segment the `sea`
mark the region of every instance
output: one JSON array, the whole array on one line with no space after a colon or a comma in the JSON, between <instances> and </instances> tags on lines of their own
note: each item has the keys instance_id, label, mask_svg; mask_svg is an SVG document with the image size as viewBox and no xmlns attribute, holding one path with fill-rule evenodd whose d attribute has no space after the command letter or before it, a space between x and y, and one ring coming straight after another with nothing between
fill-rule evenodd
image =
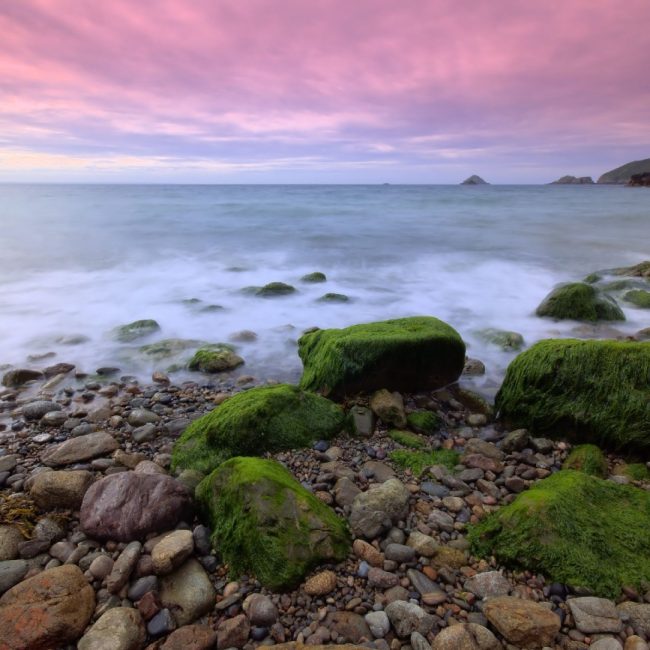
<instances>
[{"instance_id":1,"label":"sea","mask_svg":"<svg viewBox=\"0 0 650 650\"><path fill-rule=\"evenodd\" d=\"M92 376L98 368L119 368L118 374L149 381L153 370L169 371L174 381L212 381L183 368L192 352L188 347L171 358L150 358L140 347L170 337L210 343L231 342L246 362L232 375L250 374L258 380L296 381L302 372L296 342L306 328L339 328L361 323L415 315L434 315L455 327L467 343L469 356L484 361L487 374L470 381L487 395L496 389L516 351L501 349L481 334L487 328L519 332L528 346L543 338L562 336L603 336L631 334L650 325L650 312L621 302L627 321L597 329L570 322L558 323L534 316L537 305L557 283L579 280L595 271L634 264L650 257L650 191L616 186L272 185L102 185L0 184L0 367L42 367L66 361ZM139 319L155 319L162 329L142 339L124 343L116 341L115 328ZM292 295L270 298L256 296L253 288L280 281L296 287ZM316 270L326 274L326 283L302 283L301 277ZM326 293L344 294L350 300L339 303L318 300Z\"/></svg>"}]
</instances>

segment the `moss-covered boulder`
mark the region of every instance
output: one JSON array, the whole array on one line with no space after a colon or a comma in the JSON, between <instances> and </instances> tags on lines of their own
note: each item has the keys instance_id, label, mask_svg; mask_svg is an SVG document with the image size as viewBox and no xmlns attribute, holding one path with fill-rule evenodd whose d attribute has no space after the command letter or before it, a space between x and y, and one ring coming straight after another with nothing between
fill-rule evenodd
<instances>
[{"instance_id":1,"label":"moss-covered boulder","mask_svg":"<svg viewBox=\"0 0 650 650\"><path fill-rule=\"evenodd\" d=\"M478 335L485 342L490 343L499 347L505 351L515 350L516 351L520 350L524 345L524 340L522 335L516 332L490 328L479 330Z\"/></svg>"},{"instance_id":2,"label":"moss-covered boulder","mask_svg":"<svg viewBox=\"0 0 650 650\"><path fill-rule=\"evenodd\" d=\"M296 291L294 287L288 284L280 282L272 282L258 289L255 293L256 296L263 297L274 297L290 295Z\"/></svg>"},{"instance_id":3,"label":"moss-covered boulder","mask_svg":"<svg viewBox=\"0 0 650 650\"><path fill-rule=\"evenodd\" d=\"M159 360L172 357L180 353L197 348L206 344L204 341L189 339L166 339L142 346L138 349L144 356L154 360Z\"/></svg>"},{"instance_id":4,"label":"moss-covered boulder","mask_svg":"<svg viewBox=\"0 0 650 650\"><path fill-rule=\"evenodd\" d=\"M325 274L321 272L312 272L301 277L301 281L307 283L321 283L326 282L327 279Z\"/></svg>"},{"instance_id":5,"label":"moss-covered boulder","mask_svg":"<svg viewBox=\"0 0 650 650\"><path fill-rule=\"evenodd\" d=\"M606 459L602 451L596 445L588 444L576 446L567 457L563 464L563 469L571 469L583 472L590 475L604 478L607 473L607 464Z\"/></svg>"},{"instance_id":6,"label":"moss-covered boulder","mask_svg":"<svg viewBox=\"0 0 650 650\"><path fill-rule=\"evenodd\" d=\"M274 461L255 458L236 457L223 464L199 484L196 491L196 497L213 532L212 542L229 566L233 576L252 573L265 587L274 590L290 589L300 583L308 571L322 562L338 562L344 560L350 548L350 539L345 522L337 517L333 511L298 483L282 465Z\"/></svg>"},{"instance_id":7,"label":"moss-covered boulder","mask_svg":"<svg viewBox=\"0 0 650 650\"><path fill-rule=\"evenodd\" d=\"M437 414L431 411L416 411L408 414L407 419L408 424L415 432L427 435L432 435L437 432L441 425L441 419Z\"/></svg>"},{"instance_id":8,"label":"moss-covered boulder","mask_svg":"<svg viewBox=\"0 0 650 650\"><path fill-rule=\"evenodd\" d=\"M232 346L224 344L214 344L216 345L205 346L196 351L188 366L190 370L208 373L216 373L231 370L236 368L244 363L244 359L235 353Z\"/></svg>"},{"instance_id":9,"label":"moss-covered boulder","mask_svg":"<svg viewBox=\"0 0 650 650\"><path fill-rule=\"evenodd\" d=\"M317 302L326 303L346 303L351 301L348 295L337 293L330 293L325 294L316 300Z\"/></svg>"},{"instance_id":10,"label":"moss-covered boulder","mask_svg":"<svg viewBox=\"0 0 650 650\"><path fill-rule=\"evenodd\" d=\"M456 380L462 372L465 356L465 346L459 334L449 325L433 317L414 317L357 325L343 329L317 330L303 335L299 341L299 354L305 367L300 383L302 388L337 397L384 388L404 392L411 392L438 388Z\"/></svg>"},{"instance_id":11,"label":"moss-covered boulder","mask_svg":"<svg viewBox=\"0 0 650 650\"><path fill-rule=\"evenodd\" d=\"M650 449L650 343L603 341L585 341L570 339L550 339L539 342L515 358L508 367L504 381L495 399L495 406L502 419L512 428L526 428L538 435L555 438L564 437L579 443L591 443L607 449L617 450Z\"/></svg>"},{"instance_id":12,"label":"moss-covered boulder","mask_svg":"<svg viewBox=\"0 0 650 650\"><path fill-rule=\"evenodd\" d=\"M640 308L649 309L650 307L650 291L639 289L634 289L626 292L624 296L624 300Z\"/></svg>"},{"instance_id":13,"label":"moss-covered boulder","mask_svg":"<svg viewBox=\"0 0 650 650\"><path fill-rule=\"evenodd\" d=\"M266 452L305 447L320 439L331 439L346 427L346 416L339 406L321 396L300 390L297 386L282 384L255 388L234 395L211 412L190 424L175 444L172 454L172 465L174 469L194 469L207 473L224 461L234 456L262 454Z\"/></svg>"},{"instance_id":14,"label":"moss-covered boulder","mask_svg":"<svg viewBox=\"0 0 650 650\"><path fill-rule=\"evenodd\" d=\"M120 342L131 342L140 338L143 338L160 330L160 326L154 319L145 319L143 320L139 320L123 325L115 329L113 333L115 339Z\"/></svg>"},{"instance_id":15,"label":"moss-covered boulder","mask_svg":"<svg viewBox=\"0 0 650 650\"><path fill-rule=\"evenodd\" d=\"M625 316L613 298L597 290L593 285L577 282L562 285L554 289L542 302L535 311L538 316L553 318L557 320L573 320L594 322L599 320L612 321L625 321Z\"/></svg>"},{"instance_id":16,"label":"moss-covered boulder","mask_svg":"<svg viewBox=\"0 0 650 650\"><path fill-rule=\"evenodd\" d=\"M498 561L510 567L542 572L551 580L575 587L586 587L599 596L615 598L624 585L638 586L650 580L650 493L631 486L618 485L577 471L563 470L537 483L529 490L521 494L509 505L503 507L470 529L469 538L473 553L480 557L495 556Z\"/></svg>"}]
</instances>

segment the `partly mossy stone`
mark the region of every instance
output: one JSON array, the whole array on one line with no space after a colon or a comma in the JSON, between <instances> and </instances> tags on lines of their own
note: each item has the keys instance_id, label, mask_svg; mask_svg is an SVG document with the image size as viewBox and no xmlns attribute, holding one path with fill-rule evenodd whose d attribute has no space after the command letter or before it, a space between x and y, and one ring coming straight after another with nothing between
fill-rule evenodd
<instances>
[{"instance_id":1,"label":"partly mossy stone","mask_svg":"<svg viewBox=\"0 0 650 650\"><path fill-rule=\"evenodd\" d=\"M650 260L648 260L632 266L628 267L623 267L615 269L614 274L635 277L643 277L650 278Z\"/></svg>"},{"instance_id":2,"label":"partly mossy stone","mask_svg":"<svg viewBox=\"0 0 650 650\"><path fill-rule=\"evenodd\" d=\"M593 322L602 320L607 321L625 321L625 316L613 298L597 290L594 286L584 283L568 283L555 288L541 303L536 310L537 316L553 318L557 320L572 320Z\"/></svg>"},{"instance_id":3,"label":"partly mossy stone","mask_svg":"<svg viewBox=\"0 0 650 650\"><path fill-rule=\"evenodd\" d=\"M607 464L605 456L598 446L590 444L583 444L575 447L563 463L563 469L571 469L602 478L606 477L607 471Z\"/></svg>"},{"instance_id":4,"label":"partly mossy stone","mask_svg":"<svg viewBox=\"0 0 650 650\"><path fill-rule=\"evenodd\" d=\"M327 293L317 299L317 302L336 303L345 303L350 302L350 298L347 295L338 293Z\"/></svg>"},{"instance_id":5,"label":"partly mossy stone","mask_svg":"<svg viewBox=\"0 0 650 650\"><path fill-rule=\"evenodd\" d=\"M154 319L145 319L132 322L119 327L114 330L114 336L117 341L122 342L131 342L140 338L143 338L161 329L159 324Z\"/></svg>"},{"instance_id":6,"label":"partly mossy stone","mask_svg":"<svg viewBox=\"0 0 650 650\"><path fill-rule=\"evenodd\" d=\"M469 538L473 554L479 557L494 557L508 567L544 573L550 581L586 588L603 597L616 598L623 586L639 586L650 581L650 493L632 486L619 485L577 471L563 470L539 482L516 498L513 503L504 506L470 529Z\"/></svg>"},{"instance_id":7,"label":"partly mossy stone","mask_svg":"<svg viewBox=\"0 0 650 650\"><path fill-rule=\"evenodd\" d=\"M515 350L516 351L520 350L524 345L524 340L522 335L516 332L489 328L478 331L478 336L484 341L490 343L499 347L505 351Z\"/></svg>"},{"instance_id":8,"label":"partly mossy stone","mask_svg":"<svg viewBox=\"0 0 650 650\"><path fill-rule=\"evenodd\" d=\"M650 410L649 406L650 344L635 342L563 339L550 339L539 342L515 358L508 367L504 381L495 399L496 409L510 428L526 428L538 436L551 437L566 437L575 442L595 444L606 450L650 449Z\"/></svg>"},{"instance_id":9,"label":"partly mossy stone","mask_svg":"<svg viewBox=\"0 0 650 650\"><path fill-rule=\"evenodd\" d=\"M214 344L216 345L205 346L196 351L188 366L190 370L208 373L216 373L235 369L244 363L244 359L235 353L231 346L224 344Z\"/></svg>"},{"instance_id":10,"label":"partly mossy stone","mask_svg":"<svg viewBox=\"0 0 650 650\"><path fill-rule=\"evenodd\" d=\"M396 450L390 453L389 457L396 465L402 469L409 469L415 476L421 476L426 469L435 465L441 465L446 467L451 470L459 463L459 454L453 450L441 449L432 451L420 451Z\"/></svg>"},{"instance_id":11,"label":"partly mossy stone","mask_svg":"<svg viewBox=\"0 0 650 650\"><path fill-rule=\"evenodd\" d=\"M155 360L165 359L186 351L198 348L206 344L204 341L188 339L166 339L142 346L138 350L145 356Z\"/></svg>"},{"instance_id":12,"label":"partly mossy stone","mask_svg":"<svg viewBox=\"0 0 650 650\"><path fill-rule=\"evenodd\" d=\"M650 480L650 470L646 464L642 463L624 463L616 466L612 474L626 476L634 481L646 481Z\"/></svg>"},{"instance_id":13,"label":"partly mossy stone","mask_svg":"<svg viewBox=\"0 0 650 650\"><path fill-rule=\"evenodd\" d=\"M422 449L426 447L427 443L426 439L421 436L408 431L393 429L387 432L388 437L403 446L415 449Z\"/></svg>"},{"instance_id":14,"label":"partly mossy stone","mask_svg":"<svg viewBox=\"0 0 650 650\"><path fill-rule=\"evenodd\" d=\"M634 290L631 290L625 293L624 300L640 308L649 309L650 307L650 291L638 289Z\"/></svg>"},{"instance_id":15,"label":"partly mossy stone","mask_svg":"<svg viewBox=\"0 0 650 650\"><path fill-rule=\"evenodd\" d=\"M221 465L197 487L196 497L213 532L212 540L234 577L251 573L267 588L273 590L285 590L296 586L312 568L323 562L338 562L344 560L350 549L350 539L346 523L327 506L297 482L285 467L273 460L235 457Z\"/></svg>"},{"instance_id":16,"label":"partly mossy stone","mask_svg":"<svg viewBox=\"0 0 650 650\"><path fill-rule=\"evenodd\" d=\"M598 273L595 272L588 275L584 278L583 282L590 284L594 284L598 282L602 279L602 276Z\"/></svg>"},{"instance_id":17,"label":"partly mossy stone","mask_svg":"<svg viewBox=\"0 0 650 650\"><path fill-rule=\"evenodd\" d=\"M211 412L191 423L175 444L172 454L172 465L174 469L192 468L206 473L230 457L244 455L260 455L268 451L272 452L289 449L307 447L317 440L330 439L346 428L347 420L343 411L338 405L318 395L303 391L295 386L282 384L255 388L234 395ZM208 460L204 460L202 448Z\"/></svg>"},{"instance_id":18,"label":"partly mossy stone","mask_svg":"<svg viewBox=\"0 0 650 650\"><path fill-rule=\"evenodd\" d=\"M296 291L294 287L285 283L279 282L272 282L258 289L255 293L256 296L263 297L274 297L290 295Z\"/></svg>"},{"instance_id":19,"label":"partly mossy stone","mask_svg":"<svg viewBox=\"0 0 650 650\"><path fill-rule=\"evenodd\" d=\"M327 279L325 274L321 272L312 272L301 277L301 281L307 283L321 283L326 282Z\"/></svg>"},{"instance_id":20,"label":"partly mossy stone","mask_svg":"<svg viewBox=\"0 0 650 650\"><path fill-rule=\"evenodd\" d=\"M413 392L439 388L455 381L461 375L465 358L465 345L460 336L451 326L433 317L413 317L352 326L344 329L317 330L303 335L299 341L299 353L305 368L299 385L303 388L336 397L385 388L392 391Z\"/></svg>"},{"instance_id":21,"label":"partly mossy stone","mask_svg":"<svg viewBox=\"0 0 650 650\"><path fill-rule=\"evenodd\" d=\"M415 432L427 435L432 435L439 430L441 423L440 417L436 414L430 411L415 411L407 415L407 423Z\"/></svg>"}]
</instances>

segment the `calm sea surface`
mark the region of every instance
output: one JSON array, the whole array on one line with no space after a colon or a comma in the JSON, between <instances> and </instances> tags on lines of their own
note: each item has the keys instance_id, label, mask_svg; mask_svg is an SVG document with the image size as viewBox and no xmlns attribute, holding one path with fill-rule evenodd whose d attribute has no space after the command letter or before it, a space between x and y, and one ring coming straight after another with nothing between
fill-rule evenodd
<instances>
[{"instance_id":1,"label":"calm sea surface","mask_svg":"<svg viewBox=\"0 0 650 650\"><path fill-rule=\"evenodd\" d=\"M119 366L123 373L147 378L154 369L165 369L189 356L155 361L140 354L138 346L166 337L222 342L243 329L256 332L257 341L237 344L246 364L241 371L265 379L295 380L301 371L295 343L301 331L310 326L334 327L409 315L434 315L452 324L468 342L468 353L485 361L489 374L480 382L487 390L498 381L513 355L483 341L476 333L485 327L520 331L528 344L551 335L571 335L576 323L557 324L534 317L535 307L556 283L582 278L594 270L636 263L650 256L650 191L604 186L234 186L0 185L0 363L36 367L67 360L90 374L100 366ZM140 342L119 345L110 332L118 325L146 317L158 320L162 332ZM294 284L299 291L285 298L259 299L240 290L274 281ZM650 312L623 306L628 320L618 328L627 334L650 325ZM346 294L351 302L335 305L316 301L325 291ZM301 276L312 271L326 272L328 282L314 285L300 283ZM47 361L29 361L29 355L56 353Z\"/></svg>"}]
</instances>

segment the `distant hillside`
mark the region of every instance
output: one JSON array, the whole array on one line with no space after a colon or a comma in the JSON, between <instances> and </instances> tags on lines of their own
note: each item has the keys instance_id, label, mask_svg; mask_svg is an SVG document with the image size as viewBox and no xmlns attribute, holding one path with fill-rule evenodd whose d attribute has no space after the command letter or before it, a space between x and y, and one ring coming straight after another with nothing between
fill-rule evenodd
<instances>
[{"instance_id":1,"label":"distant hillside","mask_svg":"<svg viewBox=\"0 0 650 650\"><path fill-rule=\"evenodd\" d=\"M472 175L466 179L460 184L462 185L486 185L490 183L488 183L478 175Z\"/></svg>"},{"instance_id":2,"label":"distant hillside","mask_svg":"<svg viewBox=\"0 0 650 650\"><path fill-rule=\"evenodd\" d=\"M594 184L593 178L589 177L577 177L568 175L562 177L555 181L549 184Z\"/></svg>"},{"instance_id":3,"label":"distant hillside","mask_svg":"<svg viewBox=\"0 0 650 650\"><path fill-rule=\"evenodd\" d=\"M650 158L642 160L631 162L607 172L598 179L597 183L602 184L623 184L628 183L633 175L636 174L650 173Z\"/></svg>"}]
</instances>

